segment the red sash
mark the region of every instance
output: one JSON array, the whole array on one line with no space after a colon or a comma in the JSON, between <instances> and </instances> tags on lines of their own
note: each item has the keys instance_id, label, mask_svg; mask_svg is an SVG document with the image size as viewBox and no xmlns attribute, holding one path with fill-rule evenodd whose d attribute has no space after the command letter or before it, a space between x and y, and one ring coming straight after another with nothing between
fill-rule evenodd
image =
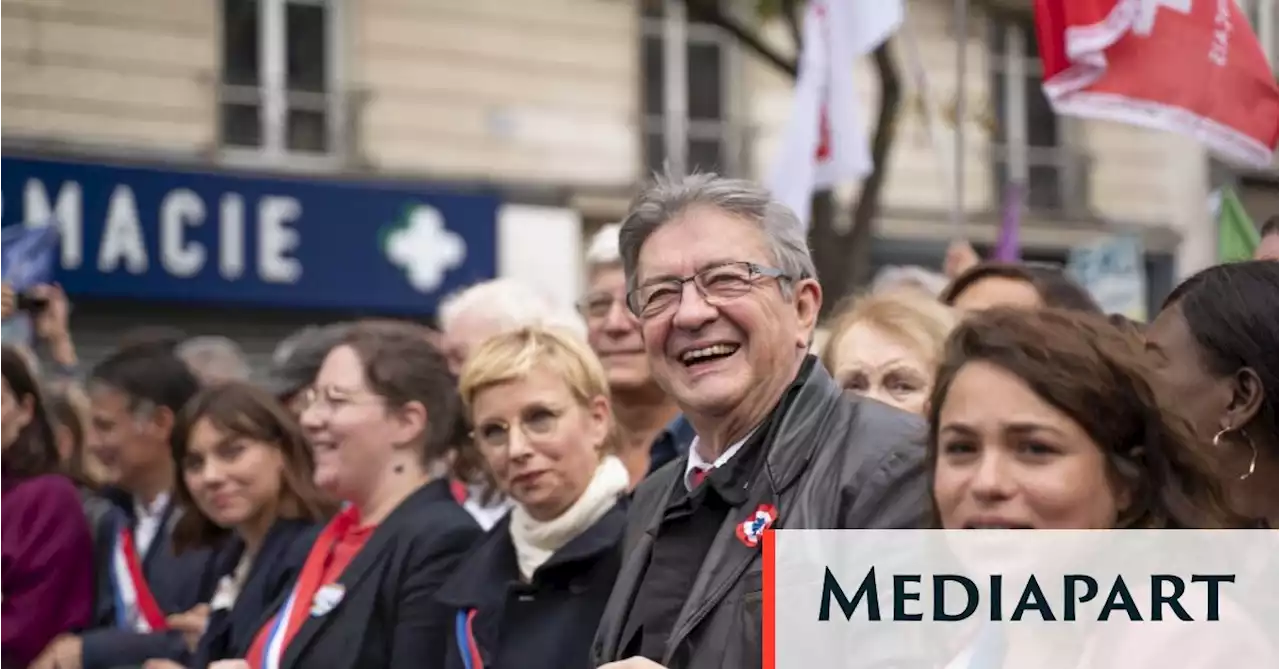
<instances>
[{"instance_id":1,"label":"red sash","mask_svg":"<svg viewBox=\"0 0 1280 669\"><path fill-rule=\"evenodd\" d=\"M458 504L462 504L469 498L469 492L466 485L463 482L456 479L450 479L450 493Z\"/></svg>"},{"instance_id":2,"label":"red sash","mask_svg":"<svg viewBox=\"0 0 1280 669\"><path fill-rule=\"evenodd\" d=\"M111 572L115 587L117 622L121 628L134 628L138 631L151 632L162 632L167 630L166 618L149 587L142 568L141 560L136 548L133 533L128 527L122 527L113 551ZM139 625L133 626L128 622L127 610L131 605L136 607L140 618ZM144 625L148 629L139 629Z\"/></svg>"},{"instance_id":3,"label":"red sash","mask_svg":"<svg viewBox=\"0 0 1280 669\"><path fill-rule=\"evenodd\" d=\"M333 518L317 538L310 551L287 603L258 633L245 659L252 669L279 666L285 650L309 615L313 600L321 587L325 585L321 581L336 545L359 521L359 511L353 506L349 506ZM282 616L286 616L285 621L278 620Z\"/></svg>"}]
</instances>

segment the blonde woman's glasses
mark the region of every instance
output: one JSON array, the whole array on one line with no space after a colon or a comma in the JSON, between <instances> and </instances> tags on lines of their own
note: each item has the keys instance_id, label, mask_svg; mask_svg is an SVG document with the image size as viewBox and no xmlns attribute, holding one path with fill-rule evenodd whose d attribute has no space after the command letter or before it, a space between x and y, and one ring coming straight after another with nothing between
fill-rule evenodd
<instances>
[{"instance_id":1,"label":"blonde woman's glasses","mask_svg":"<svg viewBox=\"0 0 1280 669\"><path fill-rule=\"evenodd\" d=\"M559 421L565 412L545 407L535 407L528 410L513 424L502 421L488 421L476 426L471 433L472 438L477 444L486 448L499 449L510 446L512 429L518 429L531 441L541 441L555 434Z\"/></svg>"}]
</instances>

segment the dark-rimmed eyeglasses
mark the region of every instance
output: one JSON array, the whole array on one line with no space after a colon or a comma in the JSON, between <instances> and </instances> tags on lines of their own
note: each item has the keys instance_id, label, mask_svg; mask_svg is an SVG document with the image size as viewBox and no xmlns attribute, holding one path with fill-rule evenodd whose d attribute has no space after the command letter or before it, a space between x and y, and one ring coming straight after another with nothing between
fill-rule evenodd
<instances>
[{"instance_id":1,"label":"dark-rimmed eyeglasses","mask_svg":"<svg viewBox=\"0 0 1280 669\"><path fill-rule=\"evenodd\" d=\"M688 277L652 280L627 293L627 304L632 313L642 319L655 317L677 306L681 300L684 284L692 281L699 294L709 305L718 306L746 294L759 279L766 278L789 280L793 279L782 270L747 262L732 262L708 267Z\"/></svg>"}]
</instances>

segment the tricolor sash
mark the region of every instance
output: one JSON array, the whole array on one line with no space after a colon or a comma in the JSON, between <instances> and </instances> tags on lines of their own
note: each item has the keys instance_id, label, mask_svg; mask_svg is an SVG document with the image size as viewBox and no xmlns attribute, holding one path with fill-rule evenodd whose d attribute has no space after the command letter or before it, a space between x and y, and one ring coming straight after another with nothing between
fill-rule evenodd
<instances>
[{"instance_id":1,"label":"tricolor sash","mask_svg":"<svg viewBox=\"0 0 1280 669\"><path fill-rule=\"evenodd\" d=\"M161 632L167 630L165 616L151 591L143 573L141 557L137 550L132 530L127 525L121 527L113 546L110 574L112 581L117 627L142 633Z\"/></svg>"},{"instance_id":2,"label":"tricolor sash","mask_svg":"<svg viewBox=\"0 0 1280 669\"><path fill-rule=\"evenodd\" d=\"M278 669L289 643L301 627L319 591L324 584L320 582L336 545L344 535L358 523L359 513L355 506L349 506L337 514L326 526L313 545L286 602L278 614L269 621L263 631L267 634L260 656L246 658L253 669Z\"/></svg>"}]
</instances>

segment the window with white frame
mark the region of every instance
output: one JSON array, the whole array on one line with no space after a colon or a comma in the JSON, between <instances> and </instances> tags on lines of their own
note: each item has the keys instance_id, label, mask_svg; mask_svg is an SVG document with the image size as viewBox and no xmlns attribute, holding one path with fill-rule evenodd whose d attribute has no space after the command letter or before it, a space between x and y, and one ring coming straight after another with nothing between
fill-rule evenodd
<instances>
[{"instance_id":1,"label":"window with white frame","mask_svg":"<svg viewBox=\"0 0 1280 669\"><path fill-rule=\"evenodd\" d=\"M1274 72L1277 68L1278 52L1277 33L1280 26L1280 0L1237 0L1237 4L1240 6L1257 36L1265 54Z\"/></svg>"},{"instance_id":2,"label":"window with white frame","mask_svg":"<svg viewBox=\"0 0 1280 669\"><path fill-rule=\"evenodd\" d=\"M219 102L220 140L224 148L258 150L272 154L327 154L335 151L335 106L333 61L334 7L327 0L222 0L223 54Z\"/></svg>"},{"instance_id":3,"label":"window with white frame","mask_svg":"<svg viewBox=\"0 0 1280 669\"><path fill-rule=\"evenodd\" d=\"M666 46L669 39L680 39L679 32L684 34L686 67L683 125L686 141L685 171L713 171L723 174L739 174L743 169L739 163L740 143L730 120L730 76L734 54L731 40L716 26L690 20L683 21L678 31L673 31L666 13L669 0L640 0L641 8L642 123L644 168L648 171L661 171L667 158L668 117L672 106L667 98Z\"/></svg>"},{"instance_id":4,"label":"window with white frame","mask_svg":"<svg viewBox=\"0 0 1280 669\"><path fill-rule=\"evenodd\" d=\"M1025 165L1026 206L1031 210L1072 211L1087 208L1085 166L1080 156L1071 150L1065 139L1065 126L1054 111L1042 88L1043 67L1038 54L1034 27L1024 23L993 21L989 23L987 58L990 76L989 96L993 119L991 135L995 187L1000 194L1010 180L1018 176L1011 173L1011 166L1021 163ZM1014 120L1021 120L1024 131L1020 138L1010 131ZM1014 160L1016 151L1022 160Z\"/></svg>"}]
</instances>

